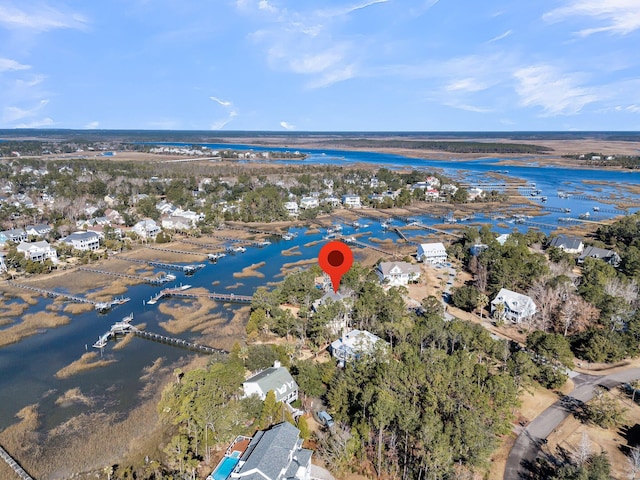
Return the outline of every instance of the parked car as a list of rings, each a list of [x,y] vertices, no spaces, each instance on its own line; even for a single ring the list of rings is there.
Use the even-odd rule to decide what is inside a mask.
[[[320,422],[327,427],[330,428],[334,425],[334,421],[332,417],[325,411],[319,411],[317,415]]]

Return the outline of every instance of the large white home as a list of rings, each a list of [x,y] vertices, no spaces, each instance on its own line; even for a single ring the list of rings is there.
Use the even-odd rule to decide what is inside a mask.
[[[447,261],[447,255],[445,246],[440,241],[435,243],[428,243],[420,244],[417,249],[417,260],[435,265],[442,264]]]
[[[365,330],[354,329],[340,338],[331,343],[330,348],[331,355],[343,364],[349,361],[357,360],[363,356],[373,354],[377,348],[384,349],[389,345],[379,337]],[[379,346],[376,345],[381,342]]]
[[[284,203],[284,207],[287,212],[290,216],[293,216],[298,215],[299,211],[299,207],[296,201],[289,201]]]
[[[40,237],[42,238],[49,234],[52,230],[52,227],[46,224],[35,224],[37,225],[32,225],[25,227],[25,231],[29,236]]]
[[[99,241],[99,235],[94,232],[88,232],[78,231],[80,232],[75,232],[64,238],[61,241],[70,245],[75,249],[83,251],[93,250],[97,250],[100,246]]]
[[[27,232],[23,229],[9,229],[11,230],[0,231],[0,244],[4,244],[9,241],[11,242],[18,243],[22,242],[27,241],[28,237]]]
[[[310,197],[305,197],[301,198],[300,203],[300,208],[304,209],[313,208],[317,208],[319,205],[319,200],[317,197],[309,196]]]
[[[491,302],[491,312],[494,316],[499,315],[504,319],[508,319],[515,323],[519,323],[526,319],[531,317],[536,313],[537,309],[535,303],[529,296],[506,289],[502,288]],[[504,305],[504,308],[499,308],[498,305]]]
[[[133,231],[141,237],[146,239],[150,238],[153,239],[160,233],[161,229],[153,219],[147,219],[137,222],[133,227]]]
[[[249,378],[243,383],[244,396],[258,395],[263,401],[269,391],[274,391],[276,400],[291,403],[298,398],[298,385],[285,367],[280,366],[279,362],[276,362],[273,367],[268,368]]]
[[[35,262],[42,262],[47,259],[51,260],[55,263],[58,259],[56,250],[46,241],[39,241],[30,243],[24,242],[20,243],[17,247],[17,251],[25,256],[29,260]]]
[[[382,282],[392,286],[396,286],[407,285],[408,283],[417,281],[420,276],[420,267],[411,263],[399,261],[401,262],[381,262],[376,269],[376,271]]]
[[[347,194],[342,196],[342,203],[345,207],[352,208],[357,208],[361,207],[361,200],[359,196],[357,195],[351,194]]]

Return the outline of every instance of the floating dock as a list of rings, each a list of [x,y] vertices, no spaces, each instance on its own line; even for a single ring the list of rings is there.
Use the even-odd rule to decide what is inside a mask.
[[[183,265],[172,263],[166,263],[153,261],[149,261],[131,258],[119,257],[121,259],[129,262],[141,264],[145,264],[150,266],[168,270],[180,271],[188,275],[192,274],[201,269],[205,267],[205,264],[193,264]]]

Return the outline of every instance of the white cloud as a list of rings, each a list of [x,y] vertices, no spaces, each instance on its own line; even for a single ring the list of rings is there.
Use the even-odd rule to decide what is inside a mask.
[[[54,120],[49,117],[45,117],[45,118],[40,119],[27,123],[21,123],[16,125],[15,128],[39,128],[47,126],[50,126],[54,124]]]
[[[27,1],[27,5],[21,4],[22,9],[8,4],[0,5],[0,24],[10,28],[32,30],[39,32],[43,32],[55,29],[78,29],[83,30],[87,28],[88,20],[82,15],[72,12],[65,12],[41,3],[29,5]]]
[[[22,79],[18,79],[16,80],[16,84],[18,87],[22,87],[31,88],[36,86],[42,83],[47,77],[45,75],[37,74],[39,75],[35,75],[32,79],[28,80]]]
[[[520,98],[521,106],[537,106],[542,107],[546,115],[550,116],[561,115],[570,115],[578,113],[585,106],[599,100],[593,89],[579,86],[579,81],[575,75],[563,74],[548,65],[536,65],[516,70],[513,75],[517,82],[516,91]]]
[[[327,51],[316,54],[308,54],[304,55],[300,58],[292,58],[289,63],[293,72],[297,73],[306,74],[319,73],[330,69],[341,62],[344,56],[339,52],[334,50],[335,51]]]
[[[311,89],[326,87],[339,82],[347,80],[356,76],[356,69],[354,65],[348,65],[344,67],[326,72],[320,77],[313,80],[307,83],[307,87]]]
[[[232,102],[220,99],[220,98],[213,96],[208,97],[213,101],[216,102],[222,106],[227,107],[231,106],[232,104]]]
[[[472,77],[458,80],[454,80],[445,86],[445,90],[452,92],[457,91],[472,92],[476,92],[480,91],[485,90],[490,87],[486,83],[481,80]]]
[[[14,60],[5,58],[0,58],[0,72],[12,71],[25,70],[32,68],[28,65],[24,65]]]
[[[487,43],[493,43],[501,40],[510,36],[513,32],[512,30],[508,30],[502,34],[488,40]]]
[[[296,126],[285,121],[281,121],[280,124],[280,126],[286,130],[295,130],[296,128]]]
[[[620,105],[616,106],[615,109],[616,111],[636,113],[640,113],[640,105],[636,104],[632,104],[626,106]]]
[[[447,102],[443,105],[453,108],[460,109],[466,111],[477,113],[489,113],[493,111],[490,109],[473,105],[461,103],[449,103]]]
[[[3,123],[10,123],[26,118],[33,117],[49,103],[49,99],[43,99],[35,106],[29,109],[24,109],[19,107],[13,106],[5,107],[3,113]]]
[[[94,129],[98,129],[99,127],[99,122],[97,121],[92,121],[88,123],[82,128],[91,130]]]
[[[211,124],[210,129],[213,130],[219,130],[223,128],[235,118],[238,114],[235,110],[231,110],[226,118],[218,120]]]
[[[587,36],[595,33],[608,32],[624,35],[628,34],[636,30],[640,29],[640,2],[637,0],[572,0],[567,5],[553,10],[543,15],[543,19],[549,22],[555,22],[562,21],[576,17],[591,17],[601,22],[604,25],[596,28],[587,28],[576,32],[582,36]]]
[[[319,10],[314,13],[320,17],[339,17],[350,14],[359,10],[379,4],[386,3],[390,0],[372,0],[365,2],[356,4],[336,9],[331,9]]]

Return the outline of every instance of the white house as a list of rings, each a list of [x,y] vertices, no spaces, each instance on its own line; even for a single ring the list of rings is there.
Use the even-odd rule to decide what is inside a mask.
[[[161,221],[162,228],[166,229],[181,230],[179,231],[190,230],[193,226],[193,222],[188,218],[181,216],[174,216],[163,217]]]
[[[81,251],[96,250],[100,247],[99,240],[99,235],[94,232],[83,232],[75,232],[64,238],[61,241],[70,245],[74,248]]]
[[[317,197],[314,197],[310,196],[308,197],[303,197],[300,201],[300,208],[304,209],[313,208],[317,208],[319,205],[319,201]]]
[[[3,244],[9,241],[16,243],[27,241],[28,237],[27,232],[23,229],[11,229],[0,232],[0,244]]]
[[[5,272],[7,271],[6,260],[5,262],[6,253],[1,251],[0,252],[0,274],[1,272]]]
[[[504,305],[504,309],[501,316],[514,322],[515,323],[519,323],[524,320],[533,316],[537,310],[535,303],[529,296],[522,294],[503,288],[502,288],[491,302],[491,312],[494,316],[498,305]]]
[[[373,354],[377,348],[384,349],[389,345],[379,337],[365,330],[354,329],[340,338],[331,343],[330,348],[331,355],[342,363],[359,359],[363,356]],[[379,346],[376,345],[381,342]]]
[[[35,262],[42,262],[47,259],[49,259],[56,263],[58,258],[56,250],[46,241],[40,241],[31,243],[23,242],[17,246],[17,251],[25,256],[29,260]]]
[[[440,242],[436,242],[434,243],[426,243],[418,245],[417,254],[417,260],[435,265],[442,264],[447,261],[447,255],[445,246]]]
[[[346,207],[353,208],[357,208],[361,207],[361,200],[359,196],[357,195],[351,194],[347,194],[342,196],[342,204]]]
[[[584,245],[581,239],[576,237],[572,237],[563,235],[559,235],[551,240],[550,245],[571,254],[577,254],[581,253],[584,249]]]
[[[284,207],[290,216],[293,216],[298,215],[299,211],[299,207],[297,203],[294,201],[288,201],[290,202],[285,202]]]
[[[382,282],[392,286],[396,286],[407,285],[408,283],[417,281],[420,276],[420,267],[407,262],[381,262],[377,267],[376,271]]]
[[[146,219],[136,223],[133,227],[133,231],[141,237],[144,238],[151,238],[153,239],[160,233],[161,229],[156,223],[153,219]]]
[[[270,390],[275,392],[276,401],[283,401],[290,404],[298,398],[298,385],[285,367],[280,366],[279,362],[276,362],[273,367],[268,368],[249,378],[243,383],[244,396],[258,395],[263,401]]]
[[[34,225],[28,226],[24,229],[29,236],[40,237],[44,237],[52,231],[52,227],[46,224],[38,224]]]

